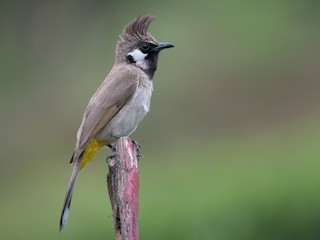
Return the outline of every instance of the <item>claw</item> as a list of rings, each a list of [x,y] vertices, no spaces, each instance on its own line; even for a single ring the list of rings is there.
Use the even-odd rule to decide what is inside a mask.
[[[142,160],[144,157],[140,152],[140,144],[135,140],[131,140],[132,142],[135,146],[137,154],[136,156],[139,161],[141,157]]]
[[[117,157],[117,154],[111,154],[113,155],[109,155],[106,159],[107,164],[111,166],[114,166],[115,162],[115,158]]]
[[[139,145],[138,141],[134,140],[131,140],[133,144],[134,144],[137,151],[138,153],[140,149],[140,143]]]
[[[137,154],[136,156],[138,160],[143,159],[144,157],[140,152],[140,143],[139,145],[138,141],[134,140],[131,139],[132,143],[136,146],[135,147]],[[116,152],[116,143],[113,143],[105,145],[110,148],[112,152]],[[116,156],[116,154],[113,154],[109,156],[106,159],[107,163],[110,161],[108,160],[113,160]],[[119,137],[113,136],[111,136],[117,138]]]
[[[141,154],[139,152],[136,156],[138,160],[139,162],[139,160],[144,158],[145,157]]]

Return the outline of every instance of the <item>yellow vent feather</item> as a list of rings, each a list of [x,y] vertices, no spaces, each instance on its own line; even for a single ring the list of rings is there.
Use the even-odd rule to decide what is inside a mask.
[[[82,160],[80,168],[81,169],[94,157],[101,147],[102,147],[107,144],[105,143],[107,142],[95,139],[92,139],[87,146],[84,151]]]

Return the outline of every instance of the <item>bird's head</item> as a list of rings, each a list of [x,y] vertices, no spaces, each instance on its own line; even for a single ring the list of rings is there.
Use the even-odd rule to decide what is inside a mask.
[[[156,17],[152,15],[141,15],[135,19],[130,22],[124,29],[121,35],[117,45],[116,52],[116,63],[126,63],[131,64],[143,70],[152,77],[157,67],[158,57],[159,53],[162,49],[174,47],[174,45],[170,43],[164,42],[159,42],[148,32],[148,28],[150,24]]]

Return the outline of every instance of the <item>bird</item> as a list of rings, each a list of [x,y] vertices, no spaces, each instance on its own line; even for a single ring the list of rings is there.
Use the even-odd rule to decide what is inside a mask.
[[[84,112],[82,121],[76,136],[76,143],[73,155],[70,161],[73,167],[63,205],[60,221],[60,232],[65,228],[69,213],[70,205],[74,188],[79,172],[95,155],[103,146],[107,146],[115,143],[121,137],[130,135],[138,126],[141,121],[149,111],[150,107],[151,96],[153,91],[153,79],[157,66],[159,53],[161,50],[174,47],[173,43],[165,42],[158,42],[151,34],[148,29],[150,24],[156,17],[149,14],[142,14],[131,21],[126,25],[120,35],[116,46],[115,57],[115,63],[107,76],[100,86],[91,98]]]

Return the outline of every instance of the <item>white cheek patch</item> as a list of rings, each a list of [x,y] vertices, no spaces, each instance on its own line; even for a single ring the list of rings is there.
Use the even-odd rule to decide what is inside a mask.
[[[147,68],[146,59],[145,59],[148,54],[143,53],[138,49],[136,49],[131,52],[127,54],[131,56],[132,56],[133,59],[137,65],[144,69],[146,69]]]

